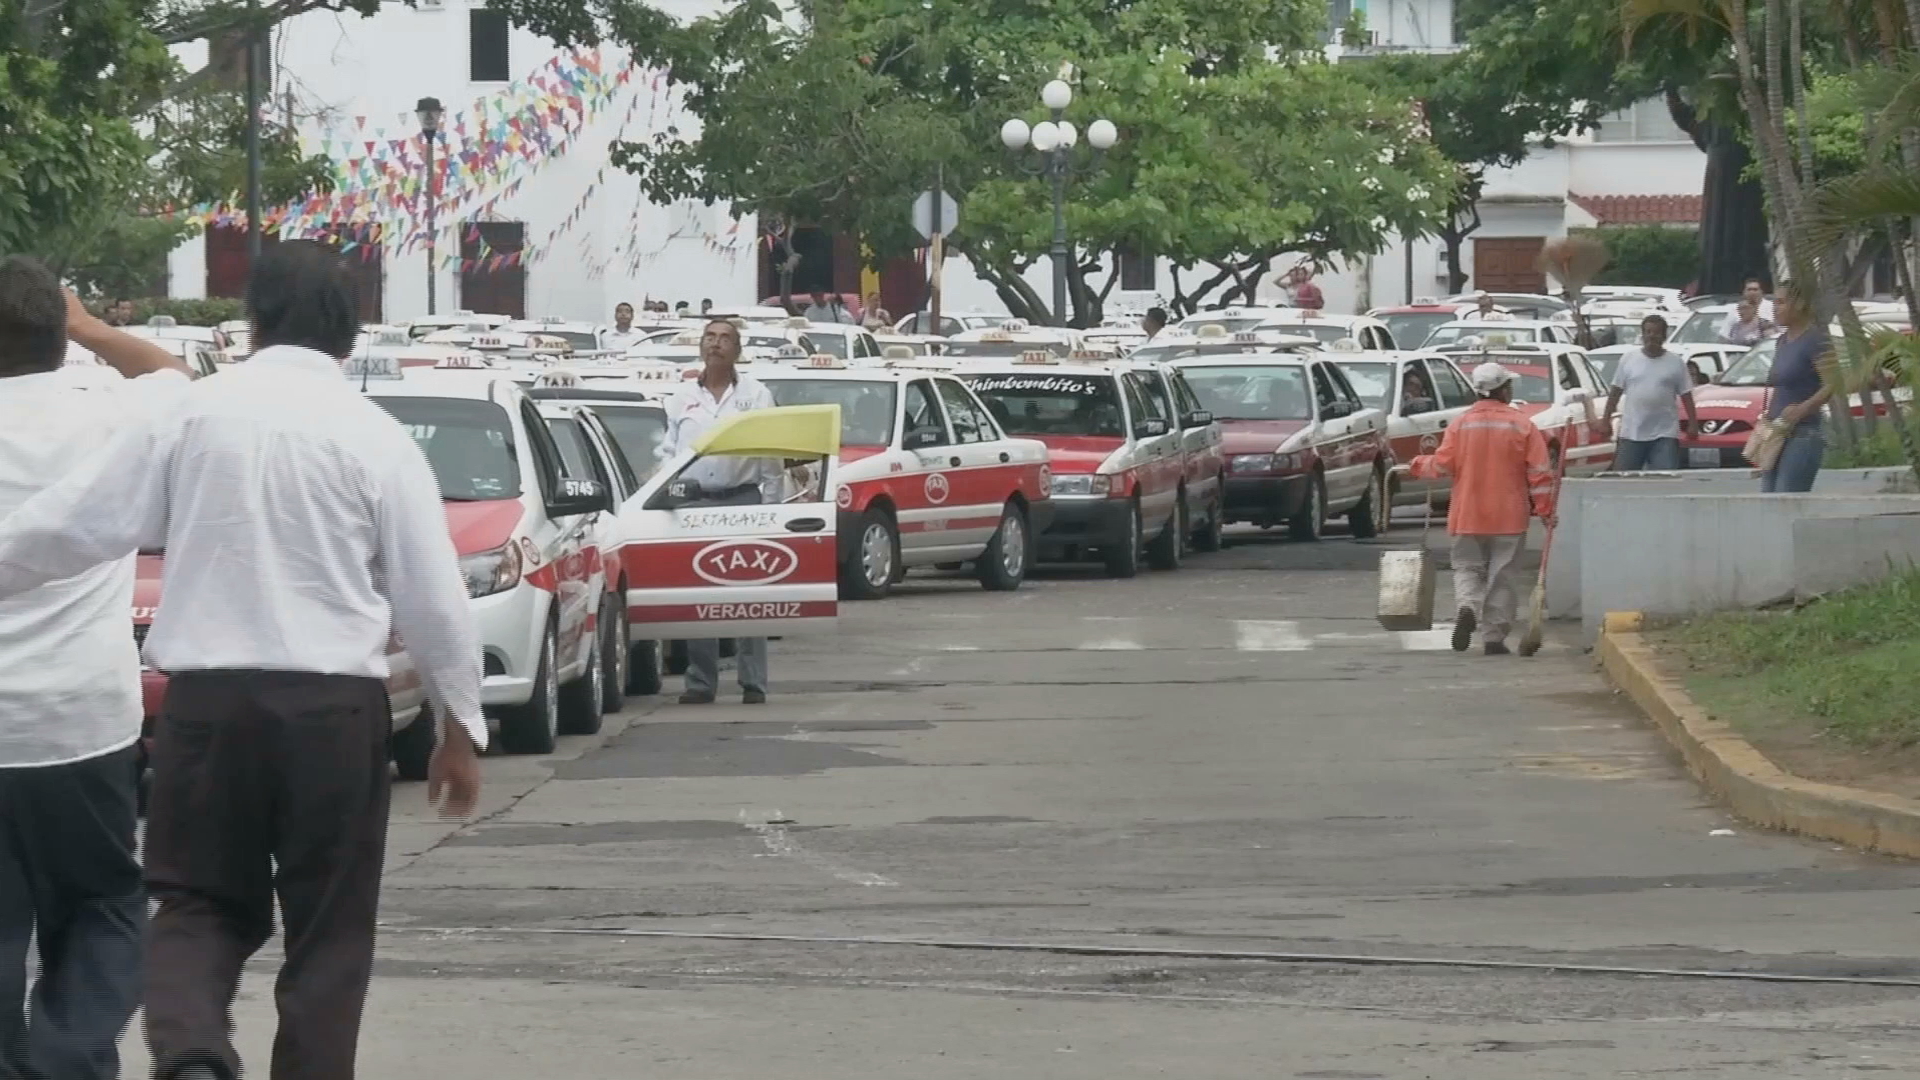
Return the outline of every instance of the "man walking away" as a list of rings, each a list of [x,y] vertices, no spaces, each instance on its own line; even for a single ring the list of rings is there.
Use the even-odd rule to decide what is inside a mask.
[[[130,555],[0,602],[0,1077],[108,1080],[119,1076],[118,1042],[139,1002],[141,944],[147,909],[135,852],[137,746],[141,721],[139,658],[127,624],[135,571]],[[0,260],[0,515],[11,511],[85,462],[99,449],[100,433],[128,424],[138,409],[160,408],[189,383],[184,364],[153,344],[109,328],[61,289],[56,276],[36,262],[18,257]],[[68,337],[119,373],[97,366],[63,367]],[[36,930],[40,970],[28,1003],[27,954]]]
[[[668,426],[659,454],[662,461],[695,442],[722,417],[775,406],[771,395],[761,383],[738,372],[737,363],[741,348],[739,328],[727,320],[715,320],[705,327],[701,347],[704,366],[698,383],[678,396],[670,406]],[[778,501],[778,476],[765,460],[718,455],[698,461],[681,478],[698,484],[706,499],[723,504],[755,504]],[[712,704],[718,689],[719,643],[718,639],[688,641],[688,664],[680,704]],[[745,704],[764,704],[769,673],[766,638],[745,638],[736,640],[737,673]]]
[[[1516,570],[1532,515],[1552,521],[1554,482],[1544,437],[1527,416],[1511,407],[1513,373],[1498,363],[1488,362],[1475,367],[1470,378],[1481,399],[1448,428],[1437,453],[1413,458],[1410,468],[1416,479],[1454,478],[1448,521],[1457,612],[1451,643],[1454,652],[1467,650],[1477,627],[1481,631],[1486,655],[1506,655],[1511,650],[1504,644],[1517,610]]]
[[[343,262],[315,241],[293,241],[271,248],[255,266],[247,300],[256,350],[249,362],[193,384],[166,410],[150,410],[112,435],[102,454],[0,521],[0,597],[73,575],[143,547],[166,548],[164,596],[145,646],[149,661],[172,676],[156,736],[146,855],[146,880],[159,902],[148,941],[144,1006],[148,1041],[160,1080],[235,1080],[241,1067],[230,1038],[231,1006],[245,961],[270,937],[277,898],[285,936],[285,960],[274,991],[280,1019],[270,1067],[273,1080],[351,1080],[372,958],[388,806],[386,643],[397,629],[443,726],[429,765],[429,793],[450,816],[470,813],[478,792],[477,746],[484,745],[479,644],[433,474],[415,441],[339,371],[359,330],[356,298]]]
[[[1685,406],[1688,435],[1698,437],[1698,420],[1692,392],[1694,384],[1683,358],[1664,349],[1668,328],[1664,318],[1652,313],[1641,322],[1641,345],[1624,353],[1615,374],[1604,415],[1609,426],[1617,410],[1620,414],[1615,468],[1620,471],[1680,469],[1680,411]]]

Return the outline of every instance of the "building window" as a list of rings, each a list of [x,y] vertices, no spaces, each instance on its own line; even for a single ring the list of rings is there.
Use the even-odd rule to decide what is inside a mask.
[[[470,10],[470,79],[474,82],[505,82],[510,80],[509,24],[505,13],[486,9]]]
[[[1120,289],[1124,291],[1149,291],[1155,289],[1155,259],[1124,248],[1115,252],[1119,262]]]
[[[1664,98],[1651,98],[1642,101],[1630,108],[1604,116],[1593,132],[1594,141],[1600,143],[1657,143],[1690,142],[1690,138],[1673,120]]]

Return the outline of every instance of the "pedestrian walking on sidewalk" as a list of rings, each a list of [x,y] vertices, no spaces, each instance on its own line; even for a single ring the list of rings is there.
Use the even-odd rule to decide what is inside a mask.
[[[696,441],[723,417],[776,405],[766,386],[739,372],[737,365],[741,349],[740,329],[728,320],[715,320],[705,327],[702,340],[703,369],[699,380],[680,394],[670,405],[667,431],[658,455],[663,461]],[[748,505],[778,501],[782,479],[776,464],[765,459],[718,455],[695,462],[678,478],[698,485],[702,502],[723,505]],[[719,639],[687,641],[688,662],[680,704],[712,704],[719,686]],[[766,638],[736,639],[737,674],[745,704],[764,704],[768,677],[768,654]]]
[[[1772,466],[1762,474],[1762,491],[1769,493],[1810,493],[1820,469],[1826,444],[1822,418],[1832,393],[1823,376],[1823,369],[1833,362],[1833,347],[1827,330],[1819,324],[1810,298],[1795,283],[1782,284],[1777,305],[1783,330],[1769,375],[1764,416],[1785,432],[1785,442]]]
[[[1692,392],[1695,385],[1683,357],[1664,348],[1669,327],[1662,315],[1648,314],[1641,323],[1641,345],[1624,353],[1615,373],[1603,420],[1610,426],[1617,411],[1620,417],[1615,468],[1620,471],[1680,469],[1681,410],[1686,411],[1686,434],[1697,438],[1700,429]]]
[[[470,813],[478,793],[477,747],[485,745],[479,643],[433,473],[409,433],[340,373],[360,328],[352,281],[339,258],[317,242],[294,241],[272,247],[255,265],[247,298],[255,351],[248,362],[191,385],[165,410],[150,410],[112,430],[102,453],[0,521],[0,596],[11,596],[150,547],[166,549],[164,596],[146,642],[147,660],[171,677],[156,734],[146,847],[146,881],[159,903],[147,941],[144,1011],[148,1045],[160,1080],[235,1080],[241,1067],[231,1040],[231,1006],[245,962],[268,940],[278,899],[286,954],[275,988],[280,1023],[270,1064],[272,1080],[351,1080],[373,952],[389,797],[387,643],[397,630],[443,725],[429,768],[429,792],[450,816]]]
[[[146,899],[135,854],[138,748],[142,714],[138,652],[127,626],[135,571],[131,554],[0,601],[0,1077],[109,1080],[120,1074],[117,1044],[138,1005]],[[0,260],[0,516],[91,460],[99,450],[99,431],[129,424],[138,410],[161,407],[190,382],[184,364],[152,343],[112,329],[92,315],[39,263],[19,257]],[[69,338],[109,365],[62,366]],[[27,962],[30,941],[37,937],[39,971],[29,994]]]
[[[1532,516],[1553,520],[1554,480],[1547,447],[1541,432],[1526,415],[1511,407],[1513,373],[1498,363],[1486,362],[1474,368],[1470,379],[1481,399],[1448,427],[1436,454],[1414,457],[1410,467],[1413,477],[1425,479],[1453,478],[1448,521],[1457,612],[1451,642],[1454,651],[1466,651],[1479,628],[1487,655],[1505,655],[1510,651],[1505,643],[1518,607],[1517,569]]]

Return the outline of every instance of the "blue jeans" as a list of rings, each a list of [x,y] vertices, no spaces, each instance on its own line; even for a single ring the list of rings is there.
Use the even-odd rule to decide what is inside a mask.
[[[1649,440],[1618,439],[1614,471],[1638,471],[1642,470],[1671,471],[1681,468],[1680,444],[1677,437],[1665,437]]]
[[[1822,462],[1825,446],[1824,432],[1820,428],[1798,429],[1789,436],[1773,467],[1762,475],[1762,492],[1767,493],[1802,493],[1811,491]]]

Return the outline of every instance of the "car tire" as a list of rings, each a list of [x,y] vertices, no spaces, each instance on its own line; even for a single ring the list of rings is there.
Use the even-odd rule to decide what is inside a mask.
[[[431,708],[424,705],[413,721],[404,728],[390,736],[389,743],[390,756],[396,768],[399,779],[412,782],[425,781],[428,777],[429,762],[435,746],[437,722]]]
[[[1216,496],[1209,508],[1206,520],[1202,527],[1193,533],[1193,549],[1200,552],[1217,552],[1224,547],[1224,505],[1222,496]]]
[[[513,754],[548,754],[553,752],[557,740],[560,706],[556,675],[556,632],[550,623],[543,636],[532,692],[526,704],[503,708],[500,713],[499,740],[502,751]]]
[[[1177,570],[1181,565],[1185,548],[1187,528],[1187,516],[1184,488],[1177,493],[1173,511],[1160,533],[1147,547],[1146,552],[1149,563],[1154,569],[1166,571]]]
[[[1109,576],[1120,578],[1133,578],[1139,573],[1143,546],[1143,526],[1138,501],[1131,503],[1129,535],[1124,543],[1109,548],[1102,553],[1104,565]]]
[[[1347,515],[1351,535],[1357,539],[1369,539],[1380,535],[1384,530],[1383,520],[1389,516],[1390,499],[1384,472],[1377,469],[1370,476],[1366,495]]]
[[[897,529],[890,516],[880,509],[870,508],[861,515],[857,526],[853,553],[841,568],[840,596],[848,600],[877,600],[885,597],[893,584],[900,559],[900,543]]]
[[[1323,534],[1326,517],[1326,498],[1324,478],[1317,472],[1310,475],[1306,496],[1301,506],[1288,521],[1290,538],[1296,541],[1313,542],[1320,540]]]
[[[979,579],[988,591],[1015,591],[1023,583],[1032,555],[1032,537],[1024,514],[1018,505],[1010,501],[1005,505],[998,528],[976,564]]]
[[[654,640],[631,641],[628,669],[629,673],[627,688],[630,695],[646,696],[659,694],[663,688],[664,676],[661,660],[661,642]]]
[[[631,680],[630,664],[632,651],[623,591],[619,596],[610,595],[604,599],[600,617],[602,661],[604,672],[604,687],[601,706],[604,713],[617,713],[624,707],[627,690]]]
[[[598,732],[602,724],[606,676],[603,644],[597,631],[588,653],[586,670],[578,677],[560,688],[558,732],[569,735],[590,735]]]

